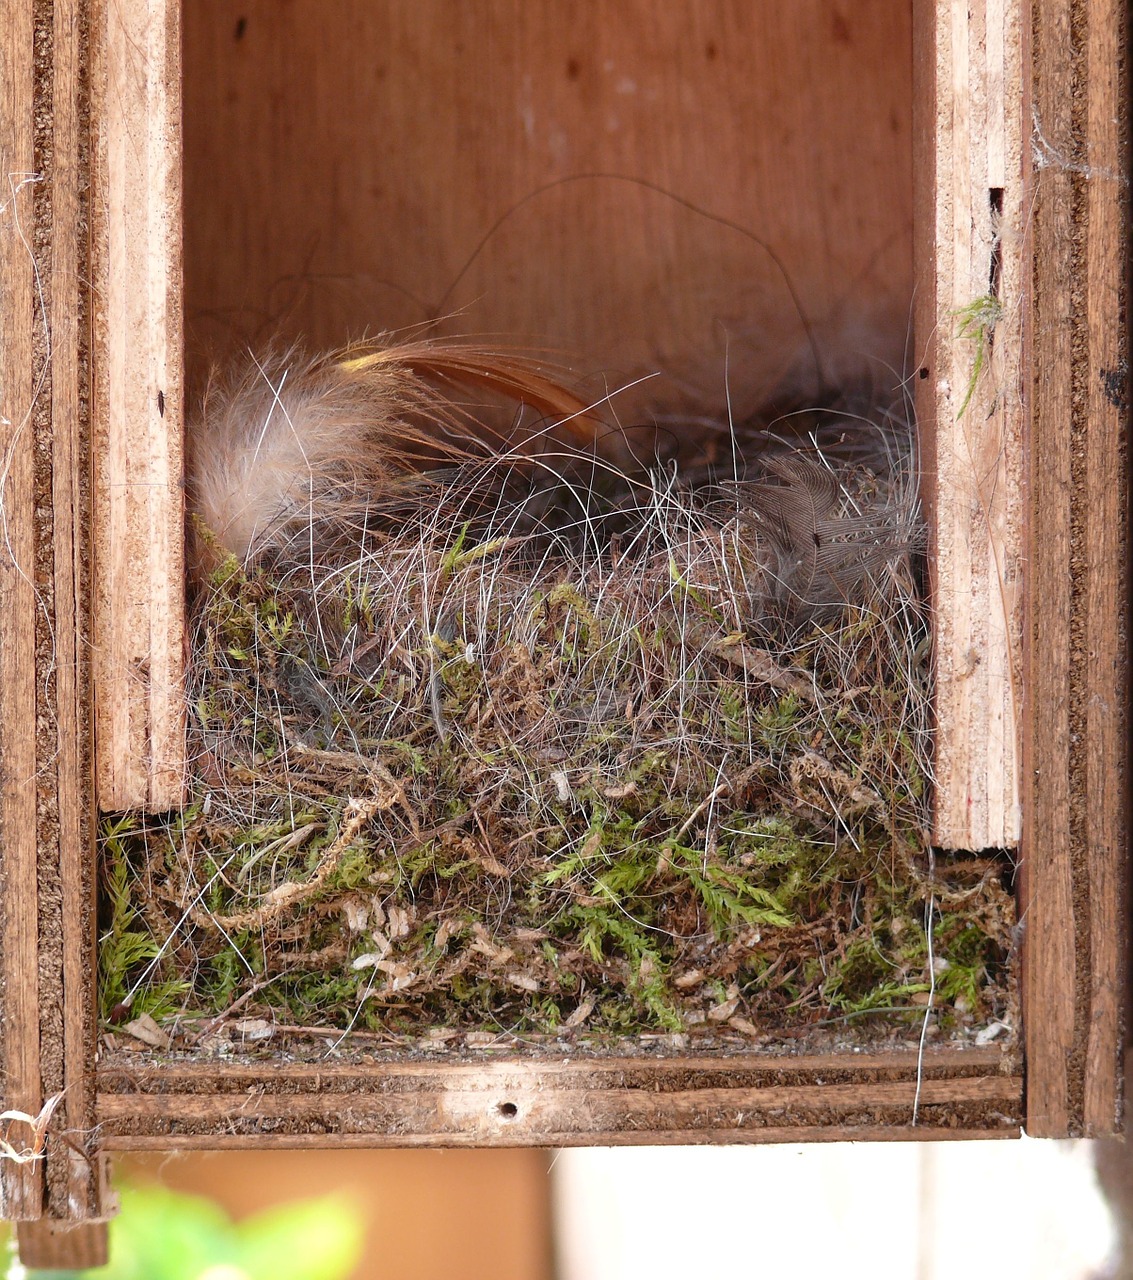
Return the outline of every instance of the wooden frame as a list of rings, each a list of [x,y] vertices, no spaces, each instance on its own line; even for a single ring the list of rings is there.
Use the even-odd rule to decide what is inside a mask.
[[[1032,397],[1027,444],[1027,601],[1022,790],[1025,822],[1019,895],[1025,938],[1022,994],[1026,1022],[1028,1131],[1036,1136],[1107,1135],[1120,1125],[1124,986],[1128,922],[1128,602],[1129,578],[1128,435],[1128,32],[1125,7],[1116,0],[1091,0],[1072,16],[1054,0],[1033,3],[1032,135],[1033,213],[1029,229],[1034,263],[1030,355]]]
[[[100,1116],[106,1148],[120,1150],[178,1147],[306,1146],[456,1146],[693,1144],[1018,1136],[1022,1080],[1001,1050],[941,1050],[920,1057],[915,1051],[845,1055],[678,1057],[662,1054],[552,1062],[517,1058],[471,1062],[407,1062],[262,1066],[199,1064],[138,1068],[123,1055],[100,1070]]]
[[[54,6],[6,5],[0,18],[0,41],[6,51],[0,88],[0,141],[4,178],[0,224],[0,386],[0,505],[4,510],[0,576],[0,839],[3,845],[3,1058],[6,1106],[37,1118],[57,1098],[52,1129],[45,1146],[35,1125],[12,1121],[8,1141],[36,1158],[21,1163],[6,1159],[0,1172],[5,1215],[14,1219],[85,1219],[101,1215],[105,1203],[95,1131],[94,881],[89,674],[89,340],[88,200],[89,18],[85,4],[62,1]]]
[[[181,800],[185,775],[185,718],[182,682],[185,649],[181,248],[180,6],[171,4],[94,2],[91,10],[100,41],[92,60],[92,265],[98,306],[92,327],[93,569],[92,639],[97,795],[101,809],[171,809]]]
[[[41,1157],[0,1163],[5,1215],[18,1221],[27,1262],[100,1247],[97,1231],[59,1245],[55,1223],[97,1220],[108,1212],[101,1152],[142,1146],[373,1145],[753,1141],[980,1136],[1106,1134],[1119,1128],[1127,784],[1126,334],[1125,17],[1119,0],[1088,0],[1072,9],[1054,0],[916,0],[921,261],[934,264],[920,291],[921,422],[934,422],[937,510],[954,509],[965,492],[975,514],[959,543],[937,540],[938,597],[959,601],[940,637],[947,792],[962,808],[938,807],[937,839],[956,848],[1009,847],[1019,834],[1025,1074],[1012,1051],[906,1048],[879,1055],[685,1057],[669,1051],[555,1064],[515,1057],[466,1061],[181,1065],[95,1051],[93,803],[163,808],[176,800],[181,773],[180,450],[181,399],[178,228],[177,16],[176,0],[11,0],[0,12],[0,146],[4,159],[0,220],[0,795],[4,1105],[34,1116],[61,1093]],[[985,289],[1001,300],[986,368],[973,370],[974,344],[957,339],[957,315]],[[989,713],[1000,726],[998,764],[965,746],[964,731]],[[995,465],[965,480],[952,439]],[[14,1121],[8,1140],[34,1146],[33,1127]]]
[[[1023,380],[1023,345],[1029,248],[1024,231],[1027,207],[1025,100],[1010,87],[1023,84],[1024,33],[1021,7],[998,0],[977,5],[937,4],[934,21],[921,27],[916,109],[923,113],[920,137],[926,148],[917,185],[920,259],[932,269],[918,278],[917,348],[920,355],[917,408],[933,542],[930,553],[934,626],[936,737],[934,747],[936,794],[933,841],[947,849],[1016,848],[1020,837],[1019,718],[1022,665],[1022,437],[1027,398]]]

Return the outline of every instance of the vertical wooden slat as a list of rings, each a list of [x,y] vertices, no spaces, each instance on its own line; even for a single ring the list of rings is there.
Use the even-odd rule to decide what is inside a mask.
[[[92,90],[96,135],[93,161],[95,278],[99,299],[93,350],[95,584],[93,617],[97,795],[102,808],[168,809],[180,801],[184,778],[184,723],[182,693],[184,627],[183,572],[180,93],[179,4],[172,0],[99,0],[95,7],[102,57]]]
[[[1124,6],[1116,0],[1092,0],[1070,7],[1057,0],[1033,0],[1033,123],[1034,193],[1033,412],[1028,454],[1029,525],[1024,795],[1025,825],[1020,896],[1024,923],[1023,999],[1026,1022],[1028,1132],[1038,1136],[1112,1133],[1118,1125],[1127,822],[1126,595],[1128,568],[1126,457],[1127,353],[1124,330],[1126,231]]]
[[[1124,129],[1129,128],[1125,58],[1128,54],[1127,7],[1115,0],[1091,0],[1086,45],[1089,84],[1085,139],[1087,163],[1095,178],[1087,184],[1086,200],[1089,234],[1086,259],[1087,411],[1089,426],[1086,491],[1090,498],[1085,541],[1092,559],[1086,604],[1090,631],[1087,650],[1086,759],[1088,878],[1091,909],[1089,1019],[1087,1037],[1083,1131],[1090,1136],[1111,1133],[1119,1121],[1122,971],[1125,957],[1127,874],[1123,854],[1129,834],[1126,814],[1128,729],[1127,616],[1128,532],[1127,443],[1124,433],[1128,418],[1127,334],[1122,333],[1128,263],[1128,192]]]
[[[936,439],[937,399],[933,382],[936,359],[937,298],[936,243],[937,234],[938,170],[936,160],[938,123],[937,56],[937,29],[941,8],[934,3],[915,9],[913,31],[913,149],[914,311],[916,411],[921,468],[921,495],[926,511],[935,511]]]
[[[2,937],[4,1106],[35,1114],[41,1106],[37,944],[38,926],[36,788],[36,607],[34,547],[34,410],[37,371],[41,371],[44,321],[33,253],[35,173],[33,7],[31,0],[7,0],[0,8],[0,235],[0,850],[3,862]],[[19,1165],[6,1161],[0,1167],[4,1215],[10,1218],[36,1218],[43,1208],[43,1168],[39,1162]]]
[[[1034,402],[1029,447],[1028,502],[1033,519],[1028,542],[1028,627],[1026,665],[1029,712],[1025,728],[1023,794],[1027,818],[1020,882],[1020,912],[1028,936],[1024,959],[1023,998],[1027,1012],[1028,1130],[1033,1136],[1059,1136],[1069,1131],[1072,1108],[1066,1062],[1074,1041],[1074,881],[1069,842],[1071,791],[1067,752],[1070,739],[1071,526],[1072,306],[1075,247],[1072,181],[1068,169],[1043,167],[1036,175],[1033,232],[1035,275],[1033,336]],[[1070,9],[1064,5],[1036,0],[1033,91],[1037,149],[1047,130],[1070,136]]]
[[[55,744],[53,758],[57,802],[58,912],[62,978],[62,1073],[49,1087],[63,1091],[62,1119],[68,1140],[56,1140],[49,1156],[54,1211],[77,1219],[101,1213],[102,1186],[92,1135],[95,1128],[93,1070],[96,1048],[95,873],[91,805],[90,698],[87,595],[89,588],[89,442],[88,383],[89,340],[87,171],[90,144],[84,112],[87,98],[88,6],[85,0],[54,0],[52,24],[51,167],[49,172],[52,220],[50,272],[51,394],[51,498],[53,542]],[[87,1250],[97,1245],[97,1230],[61,1238]]]
[[[921,262],[931,255],[925,223],[931,198],[936,269],[918,301],[925,368],[917,411],[927,438],[926,487],[935,518],[934,599],[937,620],[938,798],[934,838],[946,847],[1010,846],[1022,830],[1020,909],[1024,934],[1023,993],[1026,1027],[1029,1133],[1053,1136],[1112,1132],[1117,1120],[1126,784],[1125,600],[1127,560],[1124,420],[1127,410],[1123,291],[1125,279],[1124,81],[1127,32],[1119,0],[955,3],[939,0],[930,37],[921,33],[920,84],[936,103],[931,144],[921,147]],[[956,337],[965,312],[982,296],[995,327],[980,378],[971,378],[979,343]],[[1021,711],[1021,770],[1013,762],[1013,721]],[[1025,641],[1020,679],[1019,636]]]
[[[918,389],[918,418],[930,441],[925,451],[926,486],[933,509],[932,588],[935,621],[936,791],[934,842],[948,849],[1010,848],[1019,840],[1018,739],[1021,663],[1021,437],[1024,408],[1021,380],[1024,197],[1022,178],[1021,0],[937,0],[931,18],[932,37],[919,36],[922,92],[932,93],[932,104],[919,106],[932,137],[920,140],[918,188],[932,193],[932,208],[921,195],[919,244],[932,240],[928,280],[921,270],[918,343],[925,372]]]
[[[93,964],[94,862],[90,831],[90,768],[86,628],[84,607],[89,455],[85,390],[89,272],[86,251],[86,6],[84,0],[56,0],[51,4],[11,4],[0,7],[0,128],[6,196],[0,200],[0,791],[0,851],[3,873],[2,932],[4,1107],[53,1117],[46,1142],[32,1163],[0,1162],[5,1216],[22,1221],[30,1241],[40,1215],[80,1222],[102,1213],[99,1162],[92,1144],[95,1029]],[[86,1257],[106,1231],[89,1225],[65,1238]],[[8,1135],[16,1147],[32,1142],[31,1127],[18,1121]]]

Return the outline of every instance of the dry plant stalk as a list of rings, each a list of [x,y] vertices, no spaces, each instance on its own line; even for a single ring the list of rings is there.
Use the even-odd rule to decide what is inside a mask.
[[[165,828],[118,827],[107,845],[112,866],[130,866],[132,905],[154,944],[132,978],[117,1021],[145,1001],[215,1015],[254,1008],[279,1020],[398,1036],[635,1034],[658,1029],[750,1038],[764,1030],[893,1010],[902,1036],[931,988],[957,1034],[1001,1015],[1011,905],[994,868],[981,860],[934,868],[924,854],[929,761],[927,630],[916,583],[921,541],[911,423],[904,402],[840,394],[819,407],[721,427],[716,442],[630,469],[624,436],[533,363],[475,347],[359,347],[316,360],[276,355],[210,392],[190,444],[196,601],[191,694],[198,784],[195,803]]]
[[[0,1120],[5,1126],[4,1136],[0,1138],[0,1160],[8,1160],[18,1164],[30,1163],[43,1158],[45,1152],[48,1131],[52,1117],[63,1099],[63,1093],[57,1093],[46,1099],[38,1114],[34,1115],[15,1109],[11,1109],[0,1112]],[[13,1130],[17,1127],[28,1130],[28,1137],[22,1142],[12,1140]]]

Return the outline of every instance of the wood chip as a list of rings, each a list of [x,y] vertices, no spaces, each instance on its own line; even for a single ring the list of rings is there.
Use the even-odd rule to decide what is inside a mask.
[[[411,909],[399,906],[391,906],[388,910],[388,936],[393,939],[406,937],[410,933],[413,917]]]
[[[596,1006],[596,1001],[590,997],[585,997],[564,1022],[564,1026],[572,1029],[582,1026],[592,1014]]]
[[[494,1044],[497,1039],[497,1034],[490,1032],[478,1032],[475,1031],[467,1033],[464,1038],[465,1044],[469,1047],[488,1047]]]
[[[694,969],[678,975],[673,981],[673,985],[679,989],[686,990],[696,986],[704,980],[704,975],[702,970]]]
[[[734,998],[715,1006],[707,1011],[707,1018],[714,1022],[727,1022],[732,1018],[739,1004],[738,998]]]
[[[389,976],[390,981],[383,990],[382,994],[387,994],[403,990],[410,986],[417,980],[418,974],[402,962],[383,960],[378,960],[374,967]]]
[[[272,1024],[263,1019],[250,1018],[239,1020],[233,1024],[233,1031],[242,1039],[252,1041],[264,1041],[270,1039],[274,1034],[274,1028]]]
[[[746,676],[780,690],[792,693],[807,702],[814,703],[818,701],[816,690],[812,681],[800,673],[781,667],[769,651],[745,644],[741,636],[727,638],[713,645],[713,651],[730,665],[743,670]]]
[[[341,907],[346,926],[350,933],[355,934],[364,932],[369,920],[369,908],[367,903],[359,898],[347,898],[342,901]]]
[[[144,1013],[138,1017],[118,1028],[118,1030],[152,1047],[165,1051],[172,1047],[172,1037],[156,1023],[151,1015]]]
[[[707,1011],[707,1018],[716,1023],[729,1021],[735,1013],[740,1001],[740,994],[739,987],[733,982],[727,988],[725,994],[725,1000]]]
[[[427,1030],[425,1034],[425,1039],[431,1044],[437,1044],[442,1045],[446,1044],[459,1036],[460,1032],[451,1028],[445,1028],[435,1027]]]

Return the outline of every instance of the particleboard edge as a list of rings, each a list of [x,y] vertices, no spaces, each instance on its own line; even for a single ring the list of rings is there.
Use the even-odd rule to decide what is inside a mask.
[[[92,361],[92,420],[95,443],[93,510],[94,572],[92,614],[97,799],[102,810],[167,810],[180,804],[185,786],[183,392],[180,58],[180,2],[171,0],[92,0],[92,257],[98,307],[94,325]]]
[[[1033,296],[1031,334],[1032,410],[1027,444],[1027,570],[1023,798],[1025,818],[1019,897],[1024,942],[1022,980],[1027,1081],[1027,1132],[1035,1136],[1103,1136],[1120,1130],[1127,932],[1128,752],[1128,344],[1121,317],[1128,321],[1128,17],[1122,0],[1092,0],[1070,7],[1057,0],[1033,0],[1030,158],[1033,169]]]
[[[94,860],[89,656],[90,392],[89,196],[85,179],[89,157],[89,8],[85,0],[56,0],[51,9],[51,140],[47,190],[50,196],[50,410],[47,432],[51,441],[49,498],[51,511],[54,662],[47,678],[54,691],[54,732],[46,746],[53,767],[55,808],[53,858],[41,862],[41,880],[50,886],[45,898],[51,910],[41,925],[41,970],[47,938],[58,937],[59,975],[47,986],[60,1003],[62,1064],[45,1077],[45,1088],[63,1093],[62,1111],[48,1153],[49,1206],[53,1215],[79,1220],[98,1217],[104,1212],[104,1169],[96,1152],[77,1135],[93,1132],[96,1025],[96,864]],[[76,1250],[93,1248],[101,1231],[95,1227],[70,1237]]]
[[[810,1141],[1017,1136],[1022,1118],[1022,1082],[1012,1053],[996,1049],[875,1052],[789,1056],[750,1054],[715,1057],[507,1059],[339,1064],[183,1062],[119,1052],[100,1064],[99,1125],[104,1149],[344,1146],[537,1146]]]
[[[0,542],[0,838],[3,854],[3,926],[0,930],[3,983],[3,1106],[36,1115],[42,1104],[38,995],[38,891],[36,794],[29,781],[36,773],[36,669],[34,471],[33,415],[37,409],[36,376],[42,370],[35,274],[40,264],[32,255],[29,238],[36,222],[36,90],[34,78],[35,21],[33,0],[15,0],[0,7],[0,128],[4,165],[3,213],[0,217],[0,395],[0,509],[3,515],[3,538]],[[43,1165],[0,1162],[5,1215],[32,1219],[42,1213],[45,1191]]]
[[[104,1186],[94,1135],[94,878],[90,760],[87,601],[89,501],[89,343],[87,6],[84,0],[18,1],[0,12],[0,43],[7,53],[0,85],[0,129],[7,182],[0,225],[0,447],[4,536],[0,546],[0,844],[3,861],[3,1106],[43,1120],[42,1126],[16,1119],[4,1128],[12,1146],[39,1151],[31,1162],[1,1161],[5,1215],[15,1220],[89,1220],[102,1214]]]

